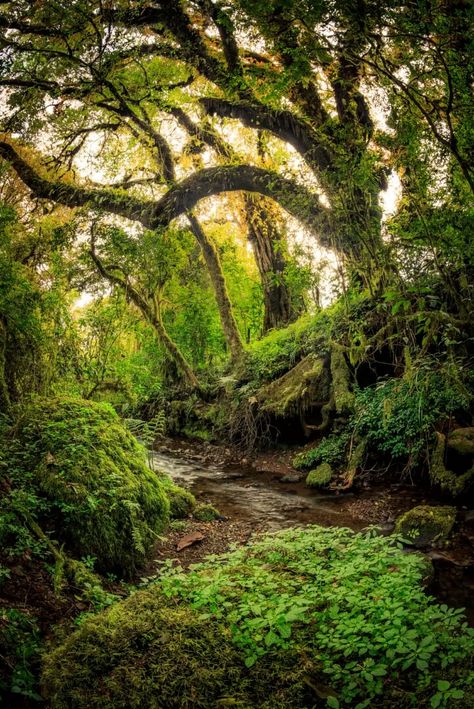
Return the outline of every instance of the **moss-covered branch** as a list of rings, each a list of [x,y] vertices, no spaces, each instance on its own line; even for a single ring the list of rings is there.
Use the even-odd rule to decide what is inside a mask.
[[[64,182],[56,182],[45,179],[29,164],[24,160],[13,146],[6,142],[0,142],[0,156],[7,160],[23,181],[37,197],[48,199],[70,207],[88,206],[140,222],[145,227],[153,230],[167,226],[176,218],[191,210],[202,199],[231,191],[246,191],[258,193],[273,199],[308,228],[319,233],[320,242],[330,246],[330,211],[319,204],[318,196],[291,179],[283,177],[274,172],[253,166],[246,165],[206,168],[195,173],[173,186],[161,199],[154,203],[106,190],[89,189]]]

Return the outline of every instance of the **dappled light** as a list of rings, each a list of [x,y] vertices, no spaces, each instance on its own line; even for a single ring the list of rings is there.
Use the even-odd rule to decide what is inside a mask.
[[[472,9],[467,2],[363,0],[0,0],[0,705],[14,709],[44,706],[53,709],[366,709],[470,709],[474,704],[474,422],[473,325],[474,127]]]

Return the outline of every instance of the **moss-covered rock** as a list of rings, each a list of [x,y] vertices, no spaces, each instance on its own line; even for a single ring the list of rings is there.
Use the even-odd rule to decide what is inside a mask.
[[[303,411],[315,401],[324,401],[329,399],[329,382],[327,370],[324,366],[324,359],[308,355],[283,376],[257,390],[256,397],[260,404],[262,410],[278,417],[287,417]]]
[[[165,709],[207,708],[214,707],[219,699],[232,695],[232,689],[239,685],[244,665],[230,642],[230,631],[186,608],[165,606],[163,597],[155,592],[142,591],[117,604],[101,615],[89,619],[58,648],[46,654],[43,662],[42,683],[45,696],[50,699],[53,709],[127,709],[143,707],[153,707]]]
[[[446,437],[441,432],[436,432],[436,441],[431,455],[430,464],[430,478],[433,484],[444,490],[448,491],[451,495],[456,496],[465,491],[474,484],[474,465],[467,471],[459,475],[447,468],[445,463],[446,453]],[[469,444],[469,438],[464,436],[459,435],[454,437],[454,443],[459,445],[464,450]],[[450,441],[452,444],[454,432],[450,435]],[[463,429],[457,429],[462,431]]]
[[[449,506],[443,506],[435,507],[422,505],[414,508],[403,514],[397,519],[395,527],[395,532],[402,535],[406,539],[410,541],[415,547],[423,547],[444,542],[448,537],[453,527],[456,516],[456,508]]]
[[[328,463],[321,463],[318,467],[314,469],[309,472],[306,478],[306,484],[311,487],[321,487],[327,485],[330,481],[333,475],[333,471],[331,467]]]
[[[451,432],[447,440],[447,446],[461,455],[472,456],[474,457],[474,427],[457,428]]]
[[[177,485],[165,475],[163,473],[159,478],[164,488],[170,504],[170,519],[184,519],[190,515],[196,506],[196,500],[194,496],[189,490]]]
[[[48,525],[53,538],[66,545],[66,549],[77,556],[94,556],[98,570],[130,575],[144,559],[157,535],[167,523],[169,512],[169,503],[162,484],[147,465],[144,449],[124,427],[116,413],[109,405],[70,398],[56,398],[36,401],[23,412],[10,436],[7,448],[7,463],[28,491],[43,500],[43,515],[38,521]]]
[[[209,522],[221,518],[220,512],[212,505],[207,503],[201,503],[196,506],[193,512],[193,516],[197,521]]]

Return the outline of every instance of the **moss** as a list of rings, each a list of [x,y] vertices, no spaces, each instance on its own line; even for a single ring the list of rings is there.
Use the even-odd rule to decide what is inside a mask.
[[[329,389],[326,382],[327,377],[323,359],[308,355],[287,373],[278,379],[260,388],[255,396],[261,405],[262,410],[279,417],[285,417],[293,415],[305,410],[313,401],[329,398]]]
[[[473,638],[460,617],[438,605],[422,591],[426,568],[422,555],[404,553],[392,539],[343,529],[309,526],[302,529],[293,528],[257,538],[247,545],[181,572],[174,570],[164,572],[153,586],[140,591],[102,613],[88,619],[59,646],[44,653],[42,685],[53,709],[120,709],[140,707],[174,708],[298,709],[327,706],[326,697],[336,694],[346,707],[369,702],[371,707],[429,707],[439,679],[449,680],[454,688],[468,687]],[[414,654],[427,654],[426,664],[403,667],[407,649],[392,639],[409,637]],[[359,659],[370,653],[370,665],[386,671],[380,684]],[[427,645],[426,639],[435,626],[437,642]]]
[[[217,701],[232,694],[232,689],[240,684],[243,664],[230,642],[230,632],[215,622],[200,618],[197,613],[183,607],[166,607],[162,596],[153,591],[142,591],[117,604],[101,615],[86,620],[76,632],[61,646],[45,655],[43,664],[42,683],[45,696],[50,699],[53,709],[88,709],[99,708],[128,709],[145,706],[167,709],[216,706]]]
[[[354,408],[355,396],[351,389],[351,375],[343,351],[334,344],[331,353],[331,372],[335,409],[338,414],[347,414],[352,412]]]
[[[114,410],[109,405],[70,398],[37,400],[22,415],[16,426],[9,444],[7,455],[9,465],[15,468],[18,477],[22,472],[29,492],[33,492],[44,501],[43,519],[37,521],[53,524],[52,535],[61,543],[65,543],[67,551],[78,556],[94,556],[98,571],[131,575],[144,558],[159,533],[168,522],[169,504],[162,485],[155,474],[147,467],[144,449],[124,427]]]
[[[313,470],[309,472],[306,478],[306,484],[311,487],[319,487],[327,485],[330,481],[333,475],[333,471],[331,467],[328,463],[323,463]]]
[[[346,488],[351,486],[356,475],[363,465],[366,453],[367,444],[365,439],[362,439],[353,449],[350,455],[346,472],[344,476]]]
[[[402,515],[397,519],[395,527],[395,532],[402,535],[406,539],[410,541],[414,546],[421,547],[446,541],[453,527],[456,516],[456,508],[448,506],[443,506],[435,507],[422,505],[412,509]]]
[[[184,519],[190,515],[196,506],[196,500],[194,496],[191,492],[172,482],[166,475],[162,474],[159,479],[162,483],[169,501],[170,509],[170,515],[171,519]]]
[[[442,434],[436,431],[436,441],[432,453],[430,461],[430,478],[433,484],[450,493],[455,496],[461,493],[474,483],[474,466],[469,470],[463,474],[457,475],[452,471],[446,468],[445,464],[446,442],[446,437]]]
[[[458,428],[451,432],[448,438],[447,443],[448,447],[452,449],[461,455],[474,456],[474,427],[468,427],[464,428]]]
[[[209,522],[220,518],[221,516],[219,511],[211,504],[202,503],[197,505],[193,512],[194,518],[200,521]]]
[[[203,429],[198,428],[191,426],[187,426],[182,429],[182,434],[188,438],[192,439],[196,439],[204,442],[208,442],[212,439],[212,435],[210,431]]]

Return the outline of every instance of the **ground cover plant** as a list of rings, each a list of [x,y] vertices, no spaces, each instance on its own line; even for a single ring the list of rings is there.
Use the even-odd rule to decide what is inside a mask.
[[[209,559],[186,572],[170,568],[149,589],[139,591],[121,605],[86,622],[66,642],[46,655],[43,679],[53,707],[102,707],[123,706],[124,677],[129,685],[131,707],[146,701],[157,707],[168,706],[160,693],[167,692],[167,675],[159,660],[161,651],[165,665],[171,661],[169,654],[174,652],[174,681],[193,684],[195,706],[325,707],[468,707],[474,695],[472,664],[474,631],[468,628],[461,612],[438,604],[426,594],[423,586],[430,573],[429,563],[420,554],[406,553],[397,539],[381,537],[371,531],[355,534],[346,529],[329,529],[313,526],[300,529],[291,529],[257,538],[248,546]],[[230,664],[227,687],[216,681],[211,705],[199,680],[191,680],[180,660],[180,642],[174,648],[159,619],[172,607],[171,614],[187,613],[190,629],[180,628],[182,644],[203,623],[217,628],[224,660]],[[156,609],[155,624],[133,611],[143,606]],[[213,643],[203,664],[210,672],[216,663]],[[162,643],[152,661],[149,654],[156,643]],[[179,706],[188,706],[189,685]],[[284,668],[289,658],[294,670],[285,675]],[[234,704],[218,703],[233,698]]]

